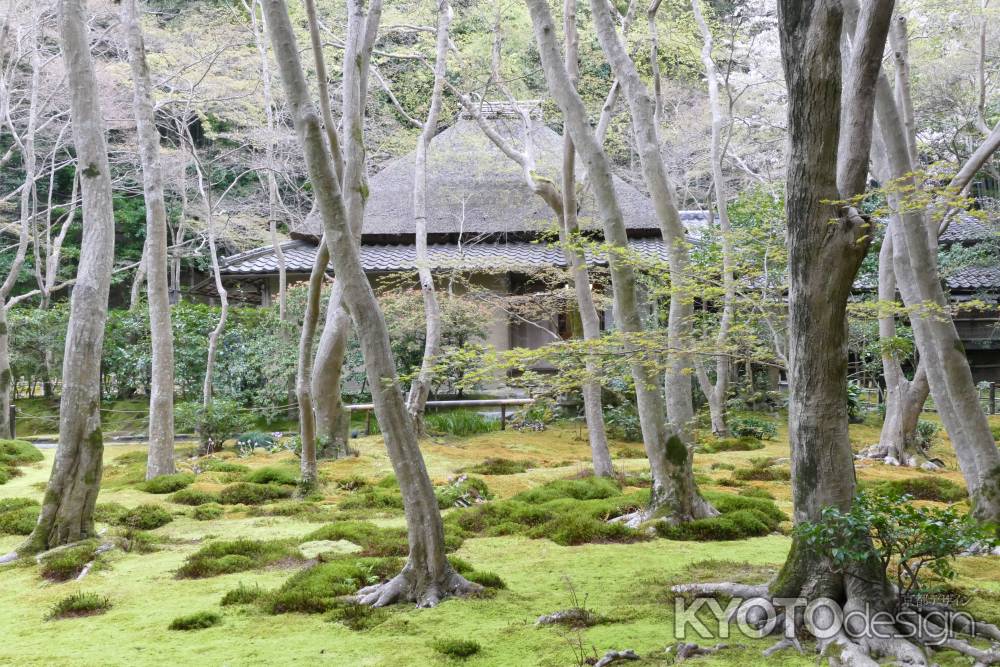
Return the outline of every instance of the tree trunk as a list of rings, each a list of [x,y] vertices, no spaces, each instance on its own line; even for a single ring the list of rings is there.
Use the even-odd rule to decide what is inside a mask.
[[[424,413],[436,362],[441,350],[441,310],[435,291],[427,245],[427,155],[430,143],[436,132],[437,121],[441,110],[449,40],[449,28],[452,12],[448,0],[439,0],[434,81],[428,114],[417,142],[415,153],[415,164],[413,198],[413,212],[415,232],[416,260],[425,314],[425,343],[421,366],[416,377],[411,383],[407,403],[407,407],[418,434],[424,434]]]
[[[330,152],[324,144],[318,116],[310,101],[293,31],[283,0],[263,0],[271,39],[277,53],[292,118],[302,146],[324,224],[327,244],[334,264],[338,284],[342,286],[345,303],[349,304],[361,344],[376,411],[390,457],[403,497],[408,530],[409,556],[401,573],[385,584],[363,589],[359,594],[362,603],[380,605],[407,600],[422,606],[432,606],[448,595],[461,594],[480,589],[456,573],[445,556],[443,524],[434,493],[396,375],[386,324],[360,261],[359,248],[345,202],[345,195],[335,175]],[[356,40],[362,46],[348,65],[365,71],[380,16],[381,4],[374,0],[366,18],[357,0],[349,2],[349,42]],[[363,126],[357,134],[349,133],[345,172],[364,168],[352,163],[352,158],[364,157],[363,147],[351,145],[363,142]],[[360,118],[366,88],[361,86],[354,101]]]
[[[600,321],[593,297],[585,255],[580,249],[572,247],[578,230],[575,165],[575,148],[569,132],[563,132],[562,191],[563,195],[560,237],[574,287],[584,341],[598,342],[601,337]],[[614,473],[603,415],[602,388],[599,378],[599,370],[596,361],[588,357],[585,361],[586,376],[581,388],[594,474],[601,477],[611,477]],[[564,32],[566,43],[566,67],[573,87],[577,86],[579,74],[578,40],[576,11],[577,0],[564,0]]]
[[[162,170],[159,154],[159,134],[155,122],[152,98],[152,87],[136,0],[126,0],[123,5],[123,22],[127,35],[134,90],[134,106],[142,165],[147,227],[144,253],[152,351],[152,366],[150,391],[149,444],[146,480],[175,472],[173,399],[174,385],[174,352],[168,288],[167,225]]]
[[[662,395],[658,389],[655,372],[634,354],[631,365],[644,444],[654,478],[650,512],[640,517],[655,516],[678,522],[711,515],[716,512],[699,494],[693,479],[691,453],[680,437],[668,428]],[[590,126],[582,101],[574,89],[566,71],[555,40],[555,28],[546,0],[528,0],[529,7],[548,89],[563,113],[565,124],[586,167],[599,209],[607,243],[627,254],[628,242],[624,221],[614,188],[610,165]],[[641,335],[642,329],[635,272],[619,252],[610,252],[609,257],[616,321],[627,339]],[[629,352],[634,351],[634,343],[628,343]]]
[[[300,436],[302,447],[300,462],[302,487],[306,490],[313,488],[318,483],[317,458],[316,417],[313,404],[312,381],[313,343],[318,322],[321,294],[325,272],[331,258],[324,238],[318,247],[315,261],[311,271],[305,309],[300,336],[296,381],[296,393],[299,410]]]
[[[351,319],[343,305],[343,288],[338,279],[331,290],[328,302],[325,324],[321,335],[312,369],[312,394],[315,398],[314,408],[316,420],[316,434],[318,441],[323,443],[317,454],[320,458],[341,458],[348,453],[350,432],[350,413],[345,409],[341,392],[341,381],[348,340],[352,329]]]
[[[111,182],[98,88],[90,54],[87,24],[81,0],[61,0],[59,6],[62,52],[70,83],[72,124],[83,198],[83,233],[76,281],[72,293],[63,369],[63,389],[60,406],[60,426],[59,443],[38,522],[33,532],[18,550],[21,554],[37,552],[92,536],[94,532],[93,513],[99,489],[102,470],[103,442],[100,418],[100,364],[114,251],[114,225]]]
[[[11,427],[10,416],[14,383],[10,359],[8,323],[6,318],[7,312],[6,306],[0,303],[0,439],[8,439],[13,438],[14,434]]]

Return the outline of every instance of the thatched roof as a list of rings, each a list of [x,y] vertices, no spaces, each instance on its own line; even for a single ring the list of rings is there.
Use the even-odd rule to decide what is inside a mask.
[[[473,120],[462,118],[432,139],[428,159],[428,232],[432,240],[445,240],[445,236],[513,233],[524,235],[544,229],[554,221],[551,210],[524,182],[520,167],[492,143]],[[412,193],[414,178],[414,154],[410,153],[388,163],[370,179],[363,233],[371,241],[403,243],[413,235]],[[615,178],[616,188],[627,226],[638,235],[655,235],[659,228],[651,203],[645,195],[621,179]],[[532,126],[537,172],[558,182],[561,169],[562,138],[538,120]],[[524,143],[523,123],[519,118],[499,117],[491,120],[501,135],[521,151]],[[292,237],[315,241],[322,232],[319,216],[311,216],[292,232]],[[599,228],[592,193],[582,194],[580,221],[584,228]]]

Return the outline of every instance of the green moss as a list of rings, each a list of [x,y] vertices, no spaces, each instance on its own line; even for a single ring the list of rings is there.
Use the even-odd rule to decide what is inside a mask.
[[[259,484],[243,482],[226,487],[219,493],[219,501],[223,504],[234,504],[257,505],[273,500],[290,497],[295,492],[293,488],[277,484]]]
[[[212,503],[218,503],[220,497],[216,494],[200,490],[187,488],[174,493],[168,500],[174,503],[192,506],[197,506]]]
[[[143,504],[129,510],[122,514],[115,523],[122,526],[134,529],[145,530],[152,530],[164,526],[172,521],[172,516],[169,511],[159,505]]]
[[[117,503],[110,502],[108,503],[99,503],[96,505],[93,517],[96,522],[105,523],[113,525],[120,525],[124,516],[129,509]]]
[[[347,601],[339,601],[329,615],[328,620],[338,623],[354,631],[362,631],[378,626],[388,618],[387,612],[383,609],[375,608],[371,606]]]
[[[292,613],[323,613],[334,609],[338,603],[338,598],[355,593],[359,588],[385,580],[398,573],[402,567],[402,561],[395,558],[365,558],[344,557],[319,564],[295,574],[277,590],[267,595],[264,604],[266,610],[273,614]]]
[[[222,517],[224,513],[224,508],[220,505],[216,503],[210,503],[203,505],[199,505],[194,508],[191,513],[192,518],[199,521],[203,521],[214,520]]]
[[[257,603],[263,597],[264,592],[259,585],[247,586],[241,582],[237,588],[229,591],[225,594],[220,602],[220,606],[244,605]]]
[[[265,467],[254,470],[245,477],[246,482],[258,484],[275,484],[296,486],[298,479],[297,472],[283,468],[271,467]]]
[[[355,491],[340,503],[340,508],[347,510],[356,509],[379,510],[403,510],[403,499],[398,487],[388,487],[381,485],[364,487]]]
[[[388,528],[378,527],[371,523],[360,521],[340,521],[320,528],[305,536],[302,541],[314,541],[325,540],[334,541],[345,540],[363,547],[359,555],[376,557],[407,556],[409,549],[407,535],[405,527]],[[445,540],[445,548],[448,553],[457,549],[463,544],[460,531],[446,531]]]
[[[509,475],[523,473],[536,464],[531,461],[517,461],[505,458],[488,458],[482,462],[464,469],[465,472],[483,475]]]
[[[707,453],[729,452],[736,451],[750,451],[759,450],[764,448],[764,443],[759,439],[747,437],[740,438],[721,438],[708,440],[700,444],[701,448]]]
[[[191,484],[195,481],[195,475],[188,473],[174,473],[176,474],[162,475],[147,481],[140,486],[140,489],[148,493],[155,494],[163,494],[172,493],[183,489]]]
[[[719,516],[700,519],[675,525],[657,521],[655,525],[658,534],[669,539],[691,541],[737,540],[770,534],[776,530],[780,522],[787,520],[787,516],[769,499],[707,492],[703,496],[720,512]]]
[[[902,479],[873,482],[863,482],[859,487],[892,496],[909,495],[916,499],[943,502],[956,502],[964,500],[969,496],[965,487],[943,477],[928,475],[923,475]]]
[[[570,498],[581,500],[608,498],[621,495],[621,490],[615,482],[607,478],[597,477],[590,477],[578,480],[557,480],[515,495],[513,499],[532,504],[539,504],[561,498]]]
[[[0,439],[0,463],[10,465],[25,465],[42,461],[44,457],[42,453],[29,442],[21,440],[6,440]]]
[[[106,613],[111,607],[111,603],[108,597],[92,593],[79,592],[61,599],[51,608],[46,616],[46,620],[52,620],[88,616]]]
[[[446,509],[460,505],[464,506],[492,498],[491,494],[485,481],[476,477],[465,477],[434,489],[439,508]]]
[[[667,440],[666,447],[666,456],[668,461],[675,466],[681,466],[685,465],[688,455],[688,449],[678,435],[673,435]]]
[[[455,659],[466,659],[480,652],[482,648],[478,642],[472,640],[456,639],[439,639],[431,642],[431,647],[439,654]]]
[[[169,629],[176,631],[191,631],[205,629],[222,624],[222,617],[218,613],[205,611],[176,618],[170,623]]]
[[[40,573],[43,578],[56,582],[66,581],[77,577],[86,565],[97,558],[96,550],[98,546],[97,540],[89,540],[74,546],[62,549],[48,555],[40,562]]]
[[[245,473],[249,471],[248,466],[237,464],[222,460],[209,458],[211,459],[202,459],[198,464],[202,470],[208,472],[231,473]]]
[[[30,535],[36,525],[40,509],[39,503],[33,499],[23,498],[0,499],[0,535]]]
[[[177,572],[177,578],[203,578],[243,571],[266,566],[287,558],[301,559],[301,555],[296,547],[290,541],[284,540],[265,541],[243,539],[239,540],[215,542],[205,546],[189,557]]]

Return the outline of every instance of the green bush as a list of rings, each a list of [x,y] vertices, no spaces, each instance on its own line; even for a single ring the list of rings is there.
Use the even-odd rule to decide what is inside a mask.
[[[174,473],[176,474],[163,475],[144,482],[139,488],[147,493],[156,494],[166,494],[175,492],[185,488],[190,485],[195,481],[195,475],[190,473]]]
[[[53,620],[102,614],[108,611],[112,606],[109,598],[95,593],[78,592],[62,599],[52,606],[46,616],[46,620]]]
[[[250,414],[242,410],[236,402],[224,399],[215,399],[207,408],[199,402],[180,403],[175,408],[175,423],[177,431],[192,431],[198,435],[203,452],[211,453],[220,449],[225,441],[249,429],[252,423]]]
[[[298,476],[297,472],[286,469],[274,467],[263,467],[258,469],[254,470],[245,477],[245,481],[258,484],[267,484],[271,483],[295,486],[298,482]]]
[[[199,505],[194,507],[191,513],[191,517],[196,520],[201,521],[215,520],[223,516],[224,512],[224,508],[220,505],[216,503],[208,503],[210,504]]]
[[[218,503],[219,497],[217,494],[200,490],[187,488],[173,494],[169,499],[171,502],[184,505],[195,506],[203,505],[211,503]]]
[[[463,410],[459,409],[442,412],[427,412],[424,418],[425,425],[429,433],[446,434],[463,437],[500,430],[500,424],[498,420],[485,417],[477,412],[470,410]]]
[[[465,659],[480,652],[482,646],[477,642],[472,640],[454,639],[437,639],[432,642],[431,647],[437,652],[452,659]]]
[[[239,456],[244,457],[252,455],[257,447],[268,450],[273,449],[276,443],[275,439],[272,435],[258,431],[250,431],[237,436],[235,446]]]
[[[228,505],[242,504],[247,505],[258,505],[273,500],[290,497],[294,492],[293,488],[276,484],[259,484],[244,482],[225,487],[219,494],[219,502]]]
[[[144,530],[152,530],[163,526],[172,521],[172,516],[169,511],[158,505],[144,504],[126,511],[118,520],[116,524],[133,529]]]
[[[360,588],[378,583],[398,574],[404,563],[398,558],[367,558],[344,557],[321,563],[297,573],[290,578],[277,590],[267,595],[264,606],[271,614],[294,613],[323,613],[334,609],[338,604],[338,598],[355,593]]]
[[[728,423],[730,432],[737,438],[754,438],[760,440],[770,440],[776,437],[777,433],[777,429],[776,425],[769,421],[763,419],[752,417],[731,417]]]
[[[468,476],[463,476],[447,484],[435,488],[435,495],[440,508],[445,509],[457,506],[465,506],[493,498],[485,481],[480,478]]]
[[[246,586],[241,582],[236,589],[228,591],[223,597],[220,603],[221,606],[241,605],[254,604],[263,597],[264,591],[256,584],[252,587]]]
[[[40,510],[39,503],[33,499],[23,498],[0,499],[0,535],[29,535],[33,530],[37,521]]]
[[[222,624],[222,617],[218,613],[205,611],[189,615],[179,617],[174,619],[169,626],[169,630],[180,631],[191,631],[205,629]]]
[[[703,451],[707,453],[712,453],[738,451],[752,451],[764,448],[764,444],[760,439],[748,437],[741,437],[739,438],[720,438],[708,440],[700,444]]]
[[[616,406],[604,406],[604,420],[610,437],[621,440],[632,442],[642,442],[641,426],[635,405],[627,402]]]
[[[300,559],[301,555],[295,545],[286,540],[263,541],[244,539],[216,542],[204,546],[189,557],[177,572],[178,578],[203,578],[243,571],[266,566],[287,558]]]
[[[516,461],[504,458],[488,458],[482,462],[464,469],[465,472],[483,475],[511,475],[525,472],[528,469],[536,464],[532,461]]]
[[[942,428],[940,423],[921,419],[918,420],[915,435],[915,444],[923,451],[928,451],[938,438]]]
[[[96,559],[98,543],[94,540],[88,540],[77,545],[59,550],[44,557],[40,564],[40,573],[42,577],[51,581],[61,582],[76,578],[87,564]]]
[[[862,489],[869,490],[885,496],[894,497],[905,495],[920,500],[943,502],[958,502],[968,498],[968,493],[965,487],[946,478],[932,475],[921,475],[908,478],[875,482],[864,482],[860,485]]]

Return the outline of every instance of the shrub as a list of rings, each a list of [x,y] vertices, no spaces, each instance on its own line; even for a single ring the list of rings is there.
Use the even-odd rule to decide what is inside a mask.
[[[219,495],[219,503],[230,505],[240,504],[251,505],[258,505],[273,500],[290,497],[295,489],[276,484],[258,484],[245,482],[231,485],[223,489]]]
[[[201,460],[198,464],[202,470],[208,472],[231,473],[245,473],[249,471],[248,466],[232,463],[227,461],[211,458]]]
[[[441,412],[428,412],[424,418],[425,426],[430,433],[447,434],[462,437],[500,430],[499,420],[488,418],[475,411],[458,409]]]
[[[918,448],[925,452],[930,449],[937,439],[942,429],[941,424],[932,421],[920,419],[918,420],[915,435],[915,443]]]
[[[729,420],[728,426],[731,432],[736,438],[754,438],[760,440],[770,440],[777,436],[777,427],[771,422],[763,419],[752,417],[734,417]]]
[[[175,423],[178,431],[192,431],[196,433],[201,443],[202,451],[210,453],[221,448],[224,441],[233,437],[237,434],[248,430],[252,422],[251,416],[242,410],[234,401],[223,399],[215,399],[207,408],[199,402],[180,403],[175,408]]]
[[[534,466],[534,462],[530,461],[516,461],[504,458],[488,458],[481,463],[465,468],[464,472],[486,475],[511,475],[525,472],[528,468]]]
[[[0,535],[29,535],[34,529],[40,510],[39,503],[33,499],[21,498],[0,499]]]
[[[224,508],[220,505],[216,503],[211,503],[203,505],[199,505],[194,508],[191,513],[192,518],[199,521],[215,520],[223,516],[224,512]]]
[[[222,624],[222,618],[218,613],[204,611],[193,614],[176,618],[169,625],[169,630],[180,631],[191,631],[205,629]]]
[[[264,591],[256,584],[252,587],[246,586],[241,582],[236,589],[228,591],[223,597],[220,603],[221,606],[242,605],[252,604],[258,601],[264,595]]]
[[[163,526],[172,521],[172,515],[165,509],[159,505],[147,504],[143,504],[126,511],[118,520],[115,524],[134,529],[145,530],[152,530]]]
[[[194,489],[187,488],[173,494],[169,499],[171,502],[184,505],[197,506],[213,503],[218,503],[219,495],[210,492]]]
[[[363,558],[343,557],[308,568],[293,575],[277,590],[268,595],[264,606],[271,614],[294,613],[324,613],[337,607],[339,597],[353,594],[361,587],[378,583],[398,573],[402,566],[402,561],[396,558]]]
[[[439,508],[444,509],[457,506],[465,507],[491,498],[492,496],[485,481],[479,478],[462,475],[458,478],[443,486],[435,487],[435,494]]]
[[[642,442],[641,428],[637,411],[633,404],[627,402],[617,406],[605,406],[604,411],[604,420],[608,431],[608,435],[616,439],[632,442]]]
[[[78,592],[60,600],[51,608],[45,618],[49,620],[97,615],[107,612],[111,607],[110,598],[93,593]]]
[[[472,640],[452,639],[438,639],[431,642],[431,647],[437,652],[450,658],[459,659],[465,659],[478,653],[482,647],[478,642]]]
[[[291,470],[274,467],[263,467],[253,471],[246,476],[245,481],[258,484],[269,484],[271,483],[295,486],[298,481],[297,473]]]
[[[275,446],[276,442],[274,437],[270,434],[257,431],[251,431],[239,435],[236,439],[235,447],[238,455],[242,457],[246,457],[252,455],[256,448],[271,449]]]
[[[143,491],[153,494],[164,494],[176,492],[187,487],[195,481],[195,475],[190,473],[175,473],[177,474],[164,475],[154,478],[143,483],[140,487]]]
[[[86,565],[97,558],[97,541],[90,540],[80,544],[59,550],[43,558],[40,564],[40,573],[43,578],[56,582],[66,581],[77,577]]]
[[[737,438],[723,438],[711,439],[700,444],[704,452],[709,453],[740,451],[752,451],[762,449],[764,446],[760,439],[748,437],[741,437]]]
[[[964,500],[969,496],[965,487],[946,478],[932,475],[921,475],[902,479],[873,482],[866,482],[861,485],[863,489],[869,489],[884,496],[893,497],[906,495],[916,499],[941,502],[956,502]]]
[[[266,566],[287,558],[302,558],[297,549],[291,542],[284,540],[263,541],[244,539],[218,542],[206,545],[189,557],[177,572],[178,578],[203,578],[243,571]]]

